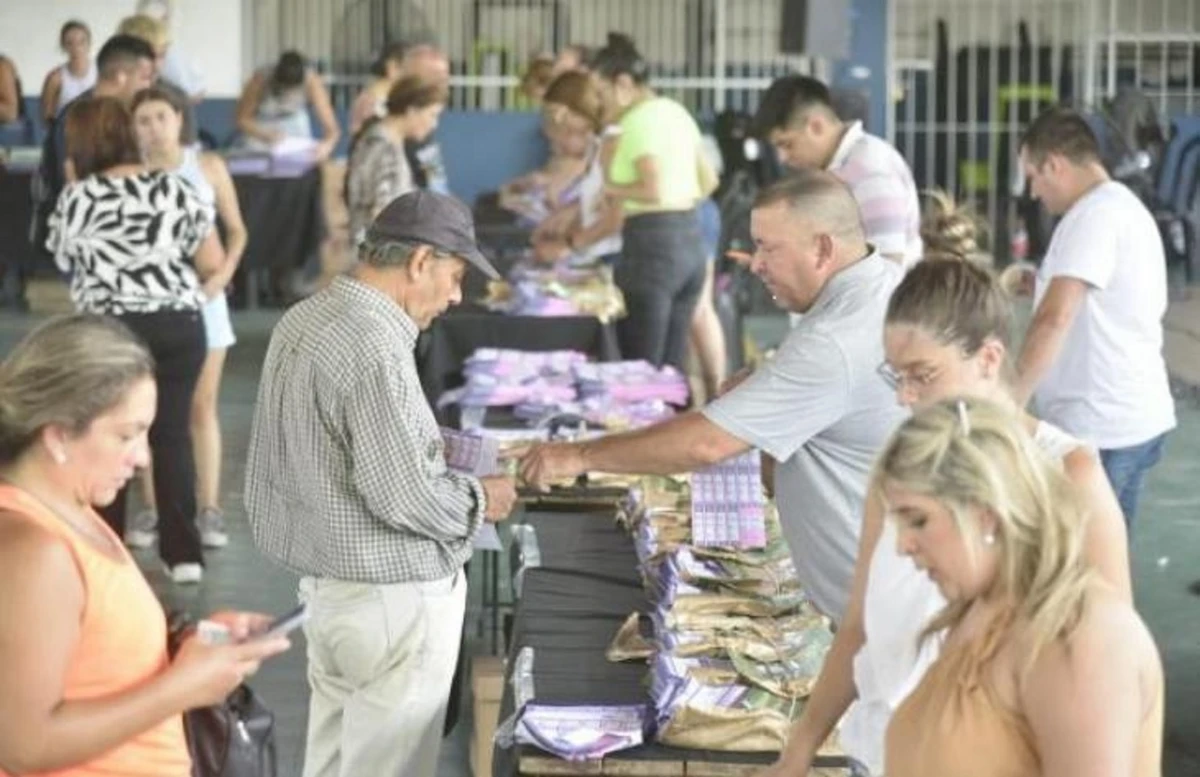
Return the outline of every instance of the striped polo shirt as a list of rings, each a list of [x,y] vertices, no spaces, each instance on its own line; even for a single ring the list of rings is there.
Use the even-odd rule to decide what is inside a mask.
[[[866,133],[860,120],[848,125],[827,170],[847,184],[859,206],[867,239],[882,255],[903,258],[906,269],[920,259],[923,250],[920,234],[920,204],[913,176],[905,160],[893,146],[881,138]]]

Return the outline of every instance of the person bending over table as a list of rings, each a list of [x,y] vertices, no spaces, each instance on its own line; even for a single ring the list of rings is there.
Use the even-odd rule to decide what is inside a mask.
[[[222,156],[183,145],[183,117],[188,105],[177,92],[152,87],[137,94],[133,103],[134,125],[143,159],[150,168],[174,173],[188,181],[204,203],[215,207],[225,231],[225,255],[221,269],[204,281],[201,315],[205,326],[207,352],[192,399],[191,429],[197,476],[197,525],[203,546],[211,548],[223,547],[229,542],[220,501],[222,445],[218,408],[219,388],[227,351],[236,342],[226,294],[247,245],[247,234],[233,182]],[[152,471],[148,469],[141,478],[145,509],[134,515],[126,529],[125,541],[132,547],[148,547],[153,544],[158,521]]]
[[[499,205],[539,226],[552,214],[578,202],[581,188],[586,177],[590,159],[588,142],[561,120],[561,111],[547,110],[542,111],[542,132],[550,146],[550,156],[542,167],[504,183],[499,190]]]
[[[544,121],[573,147],[583,147],[588,163],[578,185],[578,200],[555,211],[533,231],[532,240],[537,258],[547,261],[559,261],[573,252],[587,260],[615,262],[621,249],[620,233],[622,214],[619,204],[604,196],[605,179],[603,149],[605,127],[603,106],[595,80],[586,73],[574,71],[559,75],[545,92],[543,107]]]
[[[285,638],[242,641],[270,618],[244,613],[222,613],[208,618],[229,628],[235,644],[209,645],[194,637],[186,640],[173,660],[168,657],[168,629],[164,612],[138,565],[94,509],[111,503],[139,466],[148,463],[147,433],[155,421],[157,398],[154,359],[139,338],[113,317],[82,314],[51,319],[24,337],[0,366],[0,635],[0,774],[54,774],[63,777],[189,777],[192,773],[181,714],[189,709],[219,704],[265,659],[289,647]]]
[[[337,145],[341,131],[330,101],[328,90],[321,76],[309,67],[301,53],[289,50],[283,53],[275,65],[258,69],[244,87],[236,109],[237,127],[242,134],[244,147],[265,152],[284,139],[315,139],[308,110],[311,105],[321,126],[322,136],[315,149],[314,157],[318,162],[327,159]]]
[[[495,279],[499,276],[477,248],[470,211],[457,199],[419,190],[398,197],[379,214],[367,232],[356,268],[284,314],[271,336],[254,413],[246,471],[246,510],[260,551],[300,575],[300,595],[312,612],[305,627],[311,695],[304,777],[355,775],[434,777],[447,702],[458,655],[466,592],[463,564],[472,556],[475,536],[483,522],[504,520],[516,501],[512,477],[478,478],[448,471],[440,429],[423,393],[413,352],[419,332],[461,298],[461,282],[469,264]]]
[[[701,135],[693,118],[679,102],[656,95],[648,85],[649,67],[628,37],[614,33],[590,64],[598,77],[607,114],[622,127],[608,172],[607,195],[621,202],[625,215],[622,239],[622,253],[614,271],[614,280],[625,296],[627,315],[616,324],[623,357],[684,369],[693,312],[704,285],[706,261],[696,207],[716,189],[718,179],[703,153]]]
[[[1118,596],[1131,599],[1127,538],[1120,509],[1094,450],[1057,428],[1017,410],[1007,382],[1012,373],[1007,356],[1013,311],[1005,294],[990,271],[961,259],[926,259],[910,270],[890,299],[883,338],[887,359],[882,367],[903,406],[922,408],[949,396],[975,396],[1006,404],[1045,455],[1058,464],[1089,515],[1083,556]],[[845,712],[839,738],[846,753],[868,766],[872,775],[883,774],[884,736],[896,706],[921,678],[936,655],[936,642],[927,641],[919,652],[920,634],[928,620],[946,604],[935,585],[897,552],[896,525],[886,521],[883,495],[876,484],[868,494],[850,604],[812,693],[776,766],[762,777],[806,774],[816,753]],[[961,254],[974,246],[973,228],[960,222],[956,227],[942,215],[942,224],[960,235],[955,241],[927,232],[923,235],[927,252],[943,256]]]
[[[857,207],[847,187],[828,173],[812,171],[781,181],[759,194],[750,218],[756,250],[750,269],[764,281],[780,307],[806,314],[798,326],[789,331],[776,356],[739,385],[700,411],[690,412],[645,429],[586,442],[536,445],[521,458],[520,473],[527,482],[541,486],[590,471],[663,474],[697,470],[756,447],[779,462],[773,478],[784,531],[801,583],[816,605],[836,622],[842,619],[849,599],[863,505],[872,461],[903,414],[878,369],[884,355],[881,336],[886,303],[903,272],[865,242]]]
[[[876,472],[896,535],[897,548],[934,582],[947,603],[926,625],[922,638],[940,643],[940,655],[895,713],[887,730],[884,773],[891,777],[968,774],[977,777],[1021,775],[1098,775],[1154,777],[1161,774],[1164,709],[1164,672],[1152,637],[1127,597],[1090,569],[1085,557],[1087,512],[1057,461],[1045,455],[1009,404],[964,398],[946,400],[916,413],[896,434],[881,455]]]

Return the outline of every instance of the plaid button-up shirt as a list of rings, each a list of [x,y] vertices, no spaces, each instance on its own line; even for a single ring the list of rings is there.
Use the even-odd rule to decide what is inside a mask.
[[[447,471],[441,434],[420,384],[413,353],[418,331],[413,321],[383,293],[348,277],[340,277],[324,290],[289,310],[274,329],[263,368],[252,428],[246,476],[246,509],[259,550],[301,575],[380,584],[433,580],[451,576],[469,558],[485,506],[485,495],[477,478]]]

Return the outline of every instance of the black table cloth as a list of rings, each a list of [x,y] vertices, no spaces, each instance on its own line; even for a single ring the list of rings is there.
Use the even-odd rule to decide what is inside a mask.
[[[32,216],[31,185],[33,171],[11,170],[0,166],[0,261],[6,276],[13,268],[23,275],[29,275],[36,271],[40,274],[52,276],[55,272],[49,252],[35,250],[29,241],[29,229]]]
[[[298,177],[263,177],[255,175],[234,175],[233,179],[244,221],[248,231],[248,244],[235,280],[239,300],[253,307],[260,301],[259,286],[265,281],[272,298],[288,295],[286,286],[297,272],[306,271],[315,277],[319,270],[321,247],[328,234],[324,210],[321,170],[317,167]]]
[[[604,653],[625,618],[632,612],[647,612],[650,606],[643,590],[632,540],[625,531],[615,525],[615,513],[576,513],[556,511],[529,511],[523,520],[535,529],[542,566],[525,570],[520,599],[517,603],[500,713],[502,723],[514,712],[511,673],[517,655],[524,646],[534,648],[533,679],[536,700],[544,703],[570,705],[650,703],[645,682],[648,670],[643,662],[611,663]],[[652,743],[608,756],[604,762],[663,762],[750,765],[769,765],[776,757],[769,753],[738,753],[680,749]],[[521,757],[545,755],[535,748],[519,746],[509,750],[494,748],[493,774],[499,777],[516,777]],[[819,758],[816,767],[846,768],[843,758]]]

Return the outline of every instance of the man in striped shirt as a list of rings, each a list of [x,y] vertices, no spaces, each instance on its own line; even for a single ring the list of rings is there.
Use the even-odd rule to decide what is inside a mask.
[[[883,255],[907,268],[921,258],[919,201],[912,173],[903,157],[887,141],[865,132],[861,121],[845,122],[837,116],[829,89],[820,81],[806,76],[790,75],[776,79],[764,94],[756,118],[758,133],[772,144],[781,162],[791,169],[824,169],[847,183],[859,207],[868,241]]]

